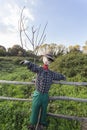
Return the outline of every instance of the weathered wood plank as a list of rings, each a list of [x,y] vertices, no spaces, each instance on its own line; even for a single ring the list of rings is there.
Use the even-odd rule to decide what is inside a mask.
[[[70,120],[74,120],[83,121],[83,120],[87,121],[87,118],[86,117],[82,117],[72,116],[67,115],[59,114],[48,113],[47,115],[55,118],[61,118]]]
[[[4,80],[0,80],[0,83],[3,84],[16,84],[25,85],[36,84],[33,82],[28,82],[16,81],[10,81]]]
[[[57,84],[68,85],[81,86],[87,86],[87,82],[73,82],[61,81],[53,81],[53,83]]]
[[[77,98],[67,97],[63,96],[60,96],[56,97],[49,97],[49,100],[54,100],[52,101],[57,100],[67,100],[72,101],[83,102],[87,102],[87,99]],[[8,100],[21,101],[31,101],[33,99],[29,99],[17,98],[8,97],[0,96],[0,99],[3,100]]]
[[[81,123],[81,130],[87,130],[87,120],[83,120]]]
[[[83,102],[87,102],[87,99],[79,98],[70,97],[64,96],[52,96],[54,97],[50,97],[49,99],[54,101],[55,100],[65,100],[72,101]]]
[[[73,82],[59,81],[53,81],[54,84],[57,84],[68,85],[81,86],[87,86],[87,82]],[[35,84],[35,82],[29,82],[15,81],[10,81],[4,80],[0,80],[0,83],[3,84],[22,84],[26,85]]]
[[[28,99],[20,98],[16,98],[8,97],[0,96],[0,100],[4,100],[15,101],[28,101],[28,102],[32,101],[32,99]]]

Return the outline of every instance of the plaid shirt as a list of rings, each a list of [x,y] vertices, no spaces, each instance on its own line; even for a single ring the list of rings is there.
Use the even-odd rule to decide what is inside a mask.
[[[49,90],[51,86],[53,80],[59,80],[57,81],[61,80],[65,80],[65,78],[62,74],[58,73],[56,73],[48,69],[49,70],[46,70],[42,67],[37,66],[39,65],[34,64],[31,62],[30,62],[27,64],[28,68],[29,69],[33,72],[37,73],[37,77],[35,82],[36,88],[36,90],[42,93],[48,93]]]

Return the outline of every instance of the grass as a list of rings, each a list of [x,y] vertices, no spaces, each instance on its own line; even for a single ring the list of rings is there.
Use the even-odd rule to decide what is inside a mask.
[[[0,80],[5,80],[24,81],[31,81],[35,74],[28,70],[27,67],[20,65],[19,62],[25,58],[22,57],[1,57],[0,60]],[[26,124],[28,121],[28,116],[31,111],[30,107],[31,105],[31,103],[27,102],[21,103],[23,102],[13,102],[1,101],[0,103],[1,115],[1,119],[3,118],[4,121],[3,122],[7,119],[7,124],[3,123],[2,130],[7,130],[6,127],[7,129],[6,125],[9,127],[8,123],[11,123],[11,121],[13,119],[13,123],[16,123],[19,121],[20,122],[24,120],[23,124],[24,122],[23,129],[21,130],[26,130]],[[70,115],[87,116],[87,107],[86,103],[79,103],[72,101],[55,101],[49,103],[48,110],[50,112],[63,114]],[[0,85],[0,96],[6,96],[24,98],[30,98],[32,93],[34,90],[34,86],[30,85],[31,86],[17,85],[16,86],[11,84],[10,85],[2,84],[4,85]],[[65,96],[76,97],[80,97],[87,98],[87,92],[86,87],[80,87],[77,89],[76,90],[75,86],[60,85],[56,84],[58,85],[53,84],[49,92],[50,96]],[[60,119],[56,120],[50,118],[50,122],[48,130],[52,130],[58,126],[58,129],[61,130],[75,130],[73,129],[79,130],[79,123],[75,124],[75,121],[68,121]],[[16,125],[14,129],[12,125],[9,129],[11,129],[15,130],[16,127]],[[3,115],[6,111],[6,113],[7,114],[4,119]],[[17,122],[14,118],[18,118]],[[26,114],[26,115],[23,115],[23,113],[24,112]],[[17,112],[19,114],[19,118],[17,114]],[[10,118],[11,115],[12,117],[12,119],[11,120]],[[73,126],[71,125],[73,122]],[[22,108],[23,110],[23,112],[22,113]],[[9,117],[9,121],[8,119]],[[14,125],[16,124],[12,124]],[[26,113],[29,113],[27,114]],[[20,128],[20,125],[19,126]]]

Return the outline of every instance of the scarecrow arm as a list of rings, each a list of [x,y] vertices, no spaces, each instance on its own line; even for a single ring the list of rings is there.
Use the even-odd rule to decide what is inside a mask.
[[[25,60],[23,61],[21,61],[20,64],[27,65],[27,68],[31,70],[33,72],[38,73],[41,67],[40,67],[37,65],[32,63],[32,62]]]
[[[53,80],[59,80],[57,81],[62,80],[66,80],[66,77],[63,75],[62,74],[53,72]]]

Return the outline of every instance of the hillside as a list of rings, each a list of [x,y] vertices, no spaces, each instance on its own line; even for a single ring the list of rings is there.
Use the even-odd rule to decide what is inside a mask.
[[[31,102],[20,102],[14,101],[16,102],[10,101],[4,101],[0,100],[0,126],[1,130],[27,130],[27,123],[29,122],[29,118],[31,111]],[[70,53],[59,57],[55,59],[55,62],[50,65],[50,69],[51,69],[57,72],[63,73],[67,77],[67,81],[79,81],[83,82],[83,81],[87,82],[87,55],[86,55],[79,53]],[[21,81],[31,81],[36,75],[28,70],[27,69],[25,66],[22,66],[18,63],[22,60],[26,58],[20,57],[0,57],[0,79],[4,80]],[[83,103],[71,101],[70,102],[64,101],[56,101],[54,102],[50,102],[48,106],[48,111],[54,113],[59,113],[68,115],[87,116],[87,111],[86,113],[87,107],[86,103]],[[49,95],[52,96],[65,96],[74,97],[87,98],[87,88],[82,86],[78,88],[74,86],[70,86],[64,85],[53,84],[50,90]],[[0,96],[16,97],[21,98],[31,98],[31,95],[35,89],[34,86],[30,85],[25,86],[23,85],[5,85],[0,84]],[[80,126],[79,122],[75,121],[71,121],[60,119],[58,119],[48,118],[49,125],[47,130],[80,130]],[[36,63],[39,64],[41,63]]]

